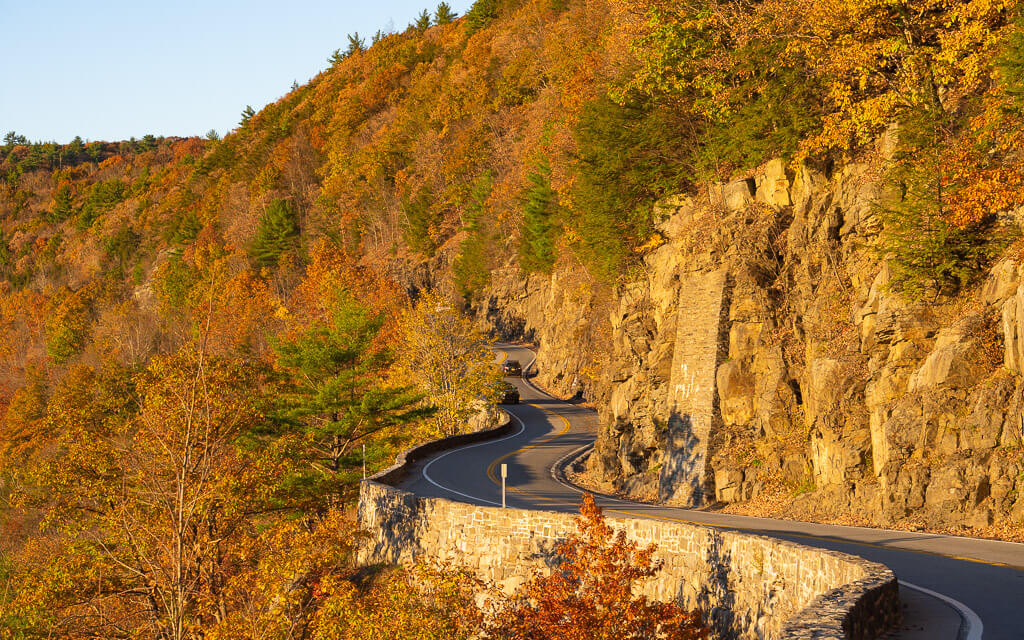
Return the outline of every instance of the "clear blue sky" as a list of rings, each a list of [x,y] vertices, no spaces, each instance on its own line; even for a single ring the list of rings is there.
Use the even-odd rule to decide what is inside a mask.
[[[33,140],[68,142],[77,134],[88,140],[119,140],[146,135],[202,135],[213,128],[222,134],[235,127],[247,103],[257,109],[285,94],[295,79],[301,84],[328,66],[327,59],[335,49],[347,47],[347,34],[356,32],[367,38],[378,29],[401,31],[426,7],[432,12],[439,0],[248,0],[93,0],[0,0],[0,135],[13,130]],[[448,0],[448,4],[461,16],[473,0]]]

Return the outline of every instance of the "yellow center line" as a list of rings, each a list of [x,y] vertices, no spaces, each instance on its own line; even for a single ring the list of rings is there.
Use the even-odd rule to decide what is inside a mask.
[[[759,529],[728,525],[723,525],[625,510],[606,507],[602,511],[648,519],[656,519],[724,530],[747,532],[762,535],[783,535],[802,539],[833,543],[838,542],[880,549],[943,557],[1003,568],[1016,568],[1005,563],[989,561],[973,558],[928,551],[881,545],[876,543],[852,540],[847,538],[839,538],[792,532],[772,532]],[[531,403],[529,405],[563,421],[565,425],[561,432],[503,455],[492,462],[487,469],[487,476],[496,485],[501,486],[495,470],[501,462],[517,454],[559,438],[571,428],[567,418],[545,407]],[[514,487],[507,487],[507,490],[558,505],[577,507],[578,503],[559,500]],[[655,508],[659,505],[649,505]]]
[[[500,485],[500,482],[497,477],[495,471],[496,467],[503,461],[517,454],[528,450],[556,439],[565,434],[570,428],[570,424],[567,418],[548,409],[536,404],[530,403],[529,405],[563,421],[564,425],[563,429],[558,433],[529,445],[525,446],[503,455],[492,462],[487,469],[487,477],[494,483]],[[521,491],[513,488],[514,491]],[[534,496],[539,498],[542,496]]]

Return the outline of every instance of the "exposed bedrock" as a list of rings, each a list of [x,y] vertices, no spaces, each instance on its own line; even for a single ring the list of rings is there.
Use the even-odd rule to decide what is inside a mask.
[[[634,498],[682,503],[747,501],[770,489],[796,497],[792,507],[824,517],[857,514],[881,524],[903,521],[932,526],[975,525],[1024,521],[1024,418],[1022,414],[1024,355],[1024,266],[1009,257],[997,262],[982,283],[952,300],[913,301],[892,290],[890,272],[876,250],[880,226],[877,209],[902,197],[882,184],[877,166],[853,163],[830,172],[804,165],[796,170],[774,159],[748,179],[709,186],[701,196],[668,198],[657,207],[662,243],[647,253],[634,281],[611,288],[592,282],[582,267],[559,266],[551,276],[523,276],[514,266],[494,273],[489,297],[475,309],[490,327],[507,336],[538,342],[539,382],[563,396],[579,395],[599,407],[601,426],[596,448],[587,465],[591,481]]]

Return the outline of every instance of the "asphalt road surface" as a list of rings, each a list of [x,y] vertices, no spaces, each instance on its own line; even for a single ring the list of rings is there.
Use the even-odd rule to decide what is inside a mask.
[[[599,495],[597,501],[610,516],[666,519],[756,533],[861,556],[888,565],[898,576],[906,609],[903,627],[887,638],[959,638],[963,640],[1024,640],[1024,544],[871,528],[838,526],[742,516],[632,502]],[[505,406],[513,418],[515,428],[510,436],[448,451],[419,462],[402,487],[418,494],[497,506],[501,506],[499,464],[508,464],[507,505],[516,508],[576,511],[582,491],[557,479],[551,469],[583,452],[594,442],[598,418],[593,410],[554,399],[529,383],[528,379],[507,378],[519,388],[522,404]],[[511,345],[500,345],[500,357],[520,360],[525,372],[535,356],[529,349]]]

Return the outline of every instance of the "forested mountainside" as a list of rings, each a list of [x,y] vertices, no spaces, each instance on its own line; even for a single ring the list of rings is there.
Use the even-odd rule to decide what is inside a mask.
[[[194,627],[222,629],[209,637],[316,620],[312,586],[281,597],[271,589],[294,572],[329,578],[339,549],[295,513],[330,521],[351,499],[365,441],[373,470],[407,442],[456,428],[465,408],[425,415],[431,389],[412,345],[434,309],[464,307],[489,329],[541,340],[541,375],[553,388],[586,396],[605,412],[591,481],[638,496],[649,494],[665,443],[665,364],[680,318],[675,297],[686,272],[726,268],[732,278],[717,436],[709,490],[723,502],[799,494],[875,522],[1020,527],[1022,501],[1017,306],[1019,208],[1024,199],[1024,14],[1017,0],[806,0],[743,2],[643,0],[478,0],[463,18],[441,9],[399,33],[379,33],[368,43],[353,35],[320,75],[258,112],[247,108],[237,129],[224,136],[63,145],[31,143],[12,132],[0,151],[0,446],[3,506],[0,575],[23,586],[2,612],[29,636],[41,629],[163,629],[151,574],[130,571],[99,531],[118,536],[118,551],[143,543],[128,526],[148,518],[144,468],[172,474],[173,461],[139,457],[159,446],[168,416],[226,426],[214,459],[218,487],[234,498],[203,503],[205,539],[217,553],[188,560],[197,591],[179,594]],[[366,390],[366,402],[332,405],[344,385]],[[420,305],[418,317],[410,301],[428,287],[444,293]],[[978,290],[994,266],[996,283],[979,301]],[[939,352],[949,356],[940,376],[928,362]],[[285,555],[309,566],[280,565]]]

